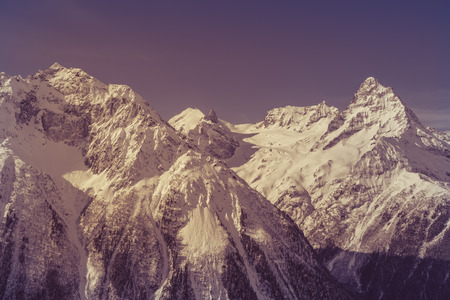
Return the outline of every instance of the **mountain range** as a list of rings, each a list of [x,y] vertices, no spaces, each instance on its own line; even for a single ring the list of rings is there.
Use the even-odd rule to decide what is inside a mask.
[[[234,125],[220,119],[212,109],[206,115],[197,109],[188,109],[166,122],[129,86],[104,84],[78,68],[66,68],[56,63],[49,68],[26,78],[0,74],[0,297],[6,299],[410,299],[444,299],[450,295],[450,215],[450,135],[424,126],[394,93],[373,78],[364,80],[347,109],[340,111],[323,103],[308,107],[282,107],[271,110],[260,123]]]

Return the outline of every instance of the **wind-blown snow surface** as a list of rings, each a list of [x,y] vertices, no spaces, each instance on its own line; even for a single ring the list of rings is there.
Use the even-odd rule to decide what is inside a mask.
[[[318,261],[315,253],[294,222],[257,192],[215,156],[225,158],[231,157],[239,143],[213,113],[199,116],[200,125],[184,128],[198,131],[190,136],[177,132],[126,85],[105,85],[79,69],[68,69],[55,64],[49,68],[25,79],[0,73],[0,297],[6,299],[36,298],[41,299],[212,299],[224,298],[235,299],[346,299],[350,297]]]
[[[309,107],[284,107],[269,111],[264,121],[256,124],[234,125],[223,122],[239,139],[240,146],[227,162],[241,177],[279,208],[288,214],[304,232],[306,237],[319,252],[334,276],[369,298],[438,298],[443,299],[450,295],[450,217],[449,213],[450,193],[450,148],[447,135],[422,126],[416,117],[389,88],[382,86],[375,78],[368,78],[362,84],[348,108],[341,112],[323,103]]]

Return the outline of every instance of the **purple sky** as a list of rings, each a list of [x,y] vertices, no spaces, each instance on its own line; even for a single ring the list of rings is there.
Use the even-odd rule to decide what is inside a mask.
[[[27,75],[48,67],[56,61],[67,67],[79,67],[106,83],[126,83],[144,97],[166,120],[188,107],[197,107],[206,112],[212,106],[221,118],[236,123],[261,121],[268,109],[288,105],[304,106],[316,104],[323,100],[341,109],[348,105],[360,83],[368,76],[375,76],[383,85],[391,86],[408,106],[414,110],[425,124],[450,131],[450,1],[330,1],[258,0],[188,1],[162,0],[156,1],[48,0],[32,1],[2,1],[0,12],[0,70],[11,75]]]

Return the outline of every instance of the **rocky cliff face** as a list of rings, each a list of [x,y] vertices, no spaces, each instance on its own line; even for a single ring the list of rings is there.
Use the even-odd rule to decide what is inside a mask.
[[[40,299],[194,299],[215,298],[276,299],[346,299],[350,297],[323,266],[298,227],[286,214],[278,210],[217,158],[231,158],[238,143],[213,112],[203,117],[186,135],[174,130],[138,95],[126,86],[105,85],[79,69],[68,69],[55,64],[49,68],[25,79],[0,74],[0,171],[0,297],[7,299],[35,298]]]

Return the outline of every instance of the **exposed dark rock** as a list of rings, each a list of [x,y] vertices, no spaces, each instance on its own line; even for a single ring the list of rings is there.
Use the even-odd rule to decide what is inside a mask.
[[[78,144],[82,144],[89,134],[90,116],[88,115],[79,117],[73,116],[69,116],[55,113],[51,111],[44,110],[42,114],[41,120],[44,131],[49,138],[56,142],[62,141],[66,141],[70,145]]]
[[[250,260],[255,267],[256,271],[260,278],[260,282],[263,292],[271,298],[280,299],[288,296],[283,294],[278,284],[275,276],[273,273],[274,271],[270,268],[269,263],[264,252],[260,248],[257,243],[244,233],[241,234],[242,243],[245,249],[249,256]]]
[[[20,110],[18,114],[16,114],[16,121],[19,123],[28,124],[32,118],[36,116],[38,114],[39,110],[35,105],[37,101],[37,96],[36,98],[35,92],[31,91],[27,93],[26,92],[25,98],[19,102],[19,110]]]
[[[237,253],[233,252],[228,252],[225,258],[222,271],[222,280],[228,293],[229,299],[257,299],[256,294],[251,285],[248,279],[248,275],[243,267],[243,262],[241,257]]]
[[[207,120],[208,120],[214,123],[218,123],[219,121],[217,116],[214,110],[212,109],[210,109],[207,115],[204,116],[204,119]]]

